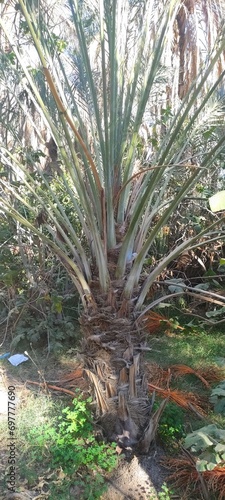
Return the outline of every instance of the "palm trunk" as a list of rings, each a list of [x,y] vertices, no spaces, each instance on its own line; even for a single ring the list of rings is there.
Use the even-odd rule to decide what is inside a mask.
[[[134,449],[140,452],[147,452],[156,432],[158,421],[166,403],[165,400],[156,413],[152,415],[153,398],[149,398],[144,366],[144,351],[146,351],[146,342],[144,333],[135,327],[135,318],[130,307],[128,312],[121,317],[121,298],[124,282],[114,281],[109,295],[101,294],[97,282],[91,288],[96,301],[97,309],[88,309],[82,314],[80,321],[83,333],[83,354],[85,371],[93,387],[96,403],[96,409],[99,421],[108,440],[116,441],[120,448],[128,450]]]

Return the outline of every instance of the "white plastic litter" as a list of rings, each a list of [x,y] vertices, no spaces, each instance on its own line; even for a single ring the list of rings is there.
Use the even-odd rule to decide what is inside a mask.
[[[22,354],[17,354],[10,356],[8,359],[8,360],[13,366],[17,366],[23,362],[28,361],[26,360],[30,359]]]

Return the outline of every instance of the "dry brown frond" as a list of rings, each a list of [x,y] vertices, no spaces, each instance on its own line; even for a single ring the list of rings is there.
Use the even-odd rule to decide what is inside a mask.
[[[224,500],[225,496],[225,461],[222,466],[216,466],[213,470],[209,471],[205,471],[203,472],[203,476],[208,487],[208,489],[212,491],[218,496],[218,500]]]
[[[41,387],[46,390],[49,389],[50,389],[61,392],[68,394],[74,397],[76,397],[76,393],[73,392],[67,389],[53,385],[48,384],[47,382],[45,383],[36,382],[36,381],[27,380],[26,383],[26,384],[30,384],[37,385],[40,387]]]
[[[208,388],[210,388],[210,386],[208,382],[199,372],[200,371],[195,370],[190,367],[186,365],[173,365],[169,367],[171,371],[173,376],[177,377],[188,374],[192,374],[199,378],[204,385]]]
[[[167,457],[161,460],[162,465],[166,468],[174,471],[167,478],[168,481],[172,483],[175,488],[180,488],[186,491],[190,491],[193,487],[197,485],[199,478],[199,474],[197,470],[196,471],[195,460],[191,461],[188,456],[182,456],[175,458]]]
[[[211,367],[204,368],[200,368],[198,371],[201,375],[203,378],[207,380],[209,384],[216,382],[219,382],[225,379],[225,369],[215,366],[209,366]]]
[[[77,388],[83,391],[87,391],[88,389],[88,383],[86,379],[84,377],[84,372],[83,368],[80,367],[65,375],[60,377],[58,380],[53,380],[50,382],[58,383],[62,386],[68,388],[72,388],[76,389]]]
[[[99,411],[100,409],[101,414],[103,414],[108,411],[108,405],[99,379],[95,373],[94,373],[90,370],[86,369],[85,371],[88,377],[91,381],[94,387],[96,400],[97,400]]]
[[[166,457],[161,462],[164,467],[173,471],[166,480],[172,483],[174,487],[182,489],[186,494],[192,491],[197,492],[197,491],[202,492],[203,498],[209,498],[209,492],[214,493],[219,500],[224,500],[225,496],[225,462],[221,465],[216,466],[213,470],[208,470],[201,472],[197,471],[196,466],[196,458],[186,450],[184,450],[181,456],[176,458]]]
[[[209,500],[209,494],[207,486],[203,473],[200,473],[196,468],[196,458],[190,453],[186,450],[183,449],[183,454],[176,458],[167,457],[161,461],[162,465],[167,468],[174,471],[167,479],[168,481],[172,483],[174,487],[182,489],[185,494],[185,498],[189,498],[189,494],[194,492],[195,496],[197,494],[196,498],[202,499]]]
[[[153,311],[150,311],[145,317],[144,315],[143,322],[144,327],[148,332],[150,334],[154,334],[159,331],[162,328],[163,322],[165,326],[166,325],[170,327],[172,326],[170,321],[164,316],[160,314]]]
[[[156,363],[146,363],[145,367],[145,371],[147,379],[149,383],[154,382],[155,385],[161,387],[168,387],[168,383],[171,375],[169,370],[165,370]]]
[[[184,392],[177,390],[163,389],[159,387],[152,384],[148,384],[149,389],[155,392],[164,398],[168,398],[179,406],[187,410],[191,410],[195,412],[199,417],[202,417],[206,414],[203,408],[204,404],[202,398],[201,398],[193,393],[189,392]]]
[[[188,374],[192,374],[199,378],[204,385],[209,389],[211,383],[220,381],[225,379],[225,370],[221,368],[214,366],[203,368],[196,370],[186,365],[178,364],[180,365],[172,365],[165,369],[161,368],[157,363],[146,363],[146,370],[147,376],[149,383],[154,382],[154,384],[160,387],[167,387],[170,380],[173,376],[176,378]]]
[[[144,432],[144,434],[143,439],[140,441],[139,446],[139,451],[141,451],[141,453],[147,453],[149,450],[150,445],[155,438],[159,423],[159,421],[163,412],[168,401],[167,399],[166,399],[162,401],[162,402],[158,409],[157,409],[153,415],[151,415],[149,423]]]
[[[83,369],[81,368],[77,368],[79,369],[76,369],[62,377],[61,378],[61,382],[69,382],[75,379],[77,379],[83,377]]]

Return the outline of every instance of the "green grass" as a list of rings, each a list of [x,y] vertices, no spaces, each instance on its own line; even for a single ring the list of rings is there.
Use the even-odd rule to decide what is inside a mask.
[[[172,364],[187,364],[193,368],[197,368],[201,366],[206,366],[214,364],[218,365],[218,358],[224,357],[225,361],[225,333],[214,330],[208,331],[200,327],[192,327],[192,330],[188,329],[185,330],[181,333],[176,333],[176,331],[172,337],[163,334],[157,337],[149,337],[149,343],[152,350],[148,356],[149,360],[157,362],[162,366],[168,366]]]
[[[16,438],[17,468],[17,473],[20,480],[21,484],[26,483],[28,489],[32,487],[39,482],[38,477],[43,473],[42,468],[36,459],[36,455],[37,447],[35,442],[30,442],[29,435],[33,428],[39,429],[45,427],[50,421],[53,426],[62,409],[62,405],[60,401],[56,401],[49,395],[41,393],[35,394],[30,391],[17,391],[18,401],[15,408],[16,428],[15,434]],[[6,418],[0,421],[0,434],[1,450],[7,454],[8,430]],[[6,475],[2,479],[2,484],[7,492],[7,486],[6,481],[7,477]],[[5,475],[7,472],[7,463],[5,463]]]
[[[173,332],[171,337],[163,333],[156,336],[149,336],[149,344],[152,349],[147,356],[148,361],[151,363],[155,362],[164,368],[168,368],[174,364],[181,364],[186,365],[194,369],[205,368],[212,366],[221,367],[221,361],[224,357],[224,380],[225,378],[225,332],[217,329],[207,329],[200,326],[188,326],[182,331],[177,330]],[[185,392],[193,392],[204,397],[208,400],[211,393],[211,389],[207,389],[195,375],[188,374],[171,381],[170,387],[178,389]],[[185,412],[184,423],[184,428],[186,433],[198,428],[209,423],[216,423],[220,428],[225,428],[225,416],[214,413],[212,408],[208,410],[207,417],[201,420],[193,413],[189,412]],[[211,385],[214,387],[217,383]]]
[[[61,499],[66,500],[77,497],[83,500],[91,500],[98,499],[106,488],[105,475],[116,467],[118,459],[114,446],[96,440],[94,430],[92,415],[90,409],[90,400],[84,401],[79,394],[73,401],[69,400],[69,406],[65,407],[65,399],[63,405],[46,394],[28,394],[24,395],[20,395],[18,405],[16,409],[16,439],[17,461],[17,491],[23,493],[24,489],[34,489],[41,493],[46,493],[49,500]],[[7,451],[7,431],[6,420],[1,425],[0,434],[2,438],[1,448]],[[3,487],[7,492],[7,469],[3,481]]]

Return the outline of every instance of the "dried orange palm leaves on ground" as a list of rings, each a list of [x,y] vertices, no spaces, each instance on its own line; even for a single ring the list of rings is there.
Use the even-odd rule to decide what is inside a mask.
[[[209,384],[217,382],[219,382],[225,379],[225,369],[220,367],[214,366],[208,366],[210,367],[205,367],[198,369],[198,373],[205,379],[207,380]]]
[[[167,387],[171,377],[171,373],[168,369],[164,369],[161,367],[156,363],[146,363],[145,367],[145,371],[147,380],[149,383],[153,382],[156,386],[163,387]]]
[[[70,373],[60,378],[57,382],[59,382],[62,386],[74,388],[78,388],[82,390],[87,390],[88,388],[88,383],[86,379],[84,377],[84,370],[81,368],[79,368],[74,370]]]
[[[211,493],[215,494],[218,500],[225,500],[225,464],[219,465],[212,470],[200,472],[196,469],[196,465],[197,459],[190,453],[186,450],[184,450],[181,456],[176,458],[168,457],[163,459],[162,463],[164,467],[173,471],[173,473],[168,476],[167,480],[172,483],[175,488],[182,489],[186,495],[191,494],[201,494],[202,492],[201,498],[208,499],[210,498],[209,494]]]
[[[182,455],[176,458],[171,457],[167,457],[161,460],[161,464],[166,468],[173,471],[167,478],[167,481],[171,483],[174,487],[183,490],[187,494],[191,492],[193,489],[197,490],[196,494],[199,489],[199,473],[196,469],[195,462],[195,458],[192,462],[188,456]]]
[[[161,461],[162,465],[166,468],[175,471],[167,477],[167,481],[171,483],[174,487],[180,489],[185,493],[185,498],[189,498],[190,495],[194,493],[199,500],[203,498],[205,500],[209,500],[209,496],[207,487],[204,479],[202,474],[196,468],[196,458],[189,453],[184,449],[181,456],[176,458],[167,457]]]
[[[76,396],[76,393],[67,388],[79,389],[83,391],[88,390],[88,382],[84,379],[83,374],[83,369],[79,368],[66,375],[61,377],[60,379],[49,382],[44,380],[43,382],[39,382],[28,380],[27,379],[26,384],[30,384],[37,385],[45,389],[49,389],[67,394],[68,394],[74,397]],[[60,385],[53,385],[52,382],[56,383]]]
[[[225,498],[225,462],[223,466],[216,466],[213,470],[209,471],[205,471],[203,472],[203,476],[205,480],[209,490],[211,491],[218,496],[218,500],[224,500]]]
[[[150,383],[154,380],[154,384],[158,386],[167,387],[169,382],[173,377],[176,378],[182,376],[191,374],[196,376],[205,386],[208,390],[210,388],[210,384],[213,383],[218,382],[225,379],[225,370],[216,366],[209,366],[204,368],[194,369],[186,365],[180,364],[170,366],[166,369],[161,367],[156,363],[146,363],[146,368],[147,378]]]
[[[164,386],[162,387],[168,386],[169,382],[173,377],[176,378],[189,374],[192,374],[199,378],[204,385],[209,389],[210,385],[207,379],[207,374],[206,369],[204,373],[205,377],[204,378],[200,370],[196,370],[186,365],[178,364],[180,365],[172,365],[166,369],[161,368],[160,366],[155,363],[147,363],[146,365],[147,377],[149,382],[154,381],[155,385],[160,386]],[[224,374],[222,378],[224,378]]]
[[[147,331],[150,334],[154,334],[160,330],[164,326],[171,328],[173,326],[171,321],[166,317],[160,314],[153,311],[151,311],[146,315],[145,315],[142,321],[144,327]]]
[[[148,386],[150,391],[154,391],[160,396],[164,398],[168,398],[179,406],[187,410],[192,411],[197,414],[200,418],[205,417],[206,413],[204,409],[205,403],[204,399],[191,392],[183,392],[178,390],[164,389],[157,386],[149,383]]]
[[[67,382],[67,381],[70,382],[72,380],[77,379],[83,377],[83,370],[82,368],[78,368],[63,376],[60,380]]]
[[[42,382],[37,382],[29,380],[28,381],[27,379],[26,384],[38,385],[37,386],[41,387],[46,390],[48,389],[52,389],[52,390],[68,394],[74,397],[76,396],[76,393],[73,392],[67,389],[53,385],[49,384],[46,382],[40,383]]]
[[[202,376],[198,370],[195,370],[190,367],[189,366],[180,364],[181,365],[174,365],[170,366],[170,370],[173,376],[177,377],[182,376],[188,374],[192,374],[199,378],[204,385],[208,388],[210,388],[210,385],[206,379]]]

